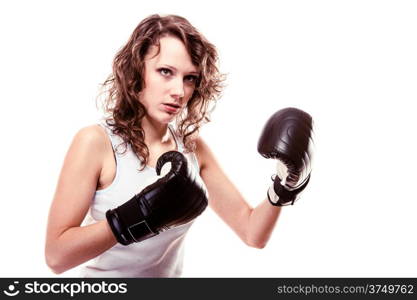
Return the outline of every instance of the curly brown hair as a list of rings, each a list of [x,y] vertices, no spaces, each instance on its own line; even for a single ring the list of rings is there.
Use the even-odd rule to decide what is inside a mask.
[[[106,96],[104,100],[104,109],[107,115],[106,120],[107,125],[111,128],[113,133],[119,135],[123,140],[124,151],[126,151],[128,143],[143,165],[142,169],[146,166],[149,156],[149,150],[145,142],[145,133],[141,125],[141,121],[146,114],[145,108],[139,100],[139,94],[145,86],[144,78],[145,58],[151,46],[156,46],[160,49],[160,38],[166,36],[172,36],[180,39],[184,44],[190,55],[193,64],[198,68],[199,74],[193,94],[182,113],[176,117],[177,132],[182,138],[186,151],[193,151],[195,147],[195,139],[202,125],[210,121],[209,117],[222,90],[225,75],[220,73],[217,66],[218,56],[216,48],[183,17],[172,15],[162,16],[155,14],[143,19],[133,32],[127,43],[116,55],[113,62],[113,72],[102,85],[103,92]]]

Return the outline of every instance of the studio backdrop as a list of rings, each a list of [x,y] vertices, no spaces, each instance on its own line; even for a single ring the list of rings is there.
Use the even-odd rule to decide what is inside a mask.
[[[417,213],[416,179],[417,161],[416,155],[417,45],[417,4],[413,1],[211,1],[197,3],[192,1],[9,1],[0,3],[1,150],[1,209],[0,228],[2,240],[0,264],[0,277],[78,277],[78,267],[56,276],[49,270],[43,258],[47,217],[64,157],[75,134],[81,128],[99,122],[102,112],[95,106],[99,86],[110,73],[113,57],[142,19],[154,13],[182,15],[189,20],[217,47],[220,57],[220,70],[227,75],[226,87],[212,115],[212,121],[202,128],[201,135],[211,148],[227,174],[251,205],[255,206],[265,198],[271,175],[275,173],[275,162],[257,154],[257,142],[263,126],[271,114],[284,107],[297,107],[311,114],[315,123],[315,158],[309,186],[295,206],[284,207],[270,241],[264,249],[248,248],[211,209],[207,209],[190,230],[185,245],[184,277],[202,277],[417,276],[416,243]]]

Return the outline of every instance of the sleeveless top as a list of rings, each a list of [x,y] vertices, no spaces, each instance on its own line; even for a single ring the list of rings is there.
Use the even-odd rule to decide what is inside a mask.
[[[182,271],[183,263],[184,239],[188,230],[194,221],[172,228],[146,240],[126,246],[117,244],[103,253],[84,264],[81,268],[81,277],[179,277]],[[121,205],[152,183],[169,172],[170,163],[164,164],[160,176],[157,176],[154,168],[147,166],[140,172],[141,162],[131,149],[129,144],[126,148],[126,152],[118,151],[117,147],[123,142],[122,138],[112,133],[109,127],[105,124],[100,124],[105,130],[111,142],[116,162],[116,172],[114,180],[108,187],[96,191],[83,224],[88,225],[104,219],[106,211]],[[187,159],[190,167],[194,169],[197,179],[202,182],[199,172],[199,165],[194,153],[183,153],[184,147],[181,140],[175,133],[170,123],[168,127],[177,145],[177,151],[182,152]]]

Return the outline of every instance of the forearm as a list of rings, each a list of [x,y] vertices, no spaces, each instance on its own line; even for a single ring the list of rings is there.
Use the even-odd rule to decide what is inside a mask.
[[[250,213],[248,223],[246,236],[246,240],[247,244],[253,247],[258,248],[264,248],[271,235],[279,216],[281,211],[281,207],[271,205],[267,198],[256,207],[252,209]]]
[[[54,272],[58,274],[77,266],[101,254],[113,246],[117,243],[106,220],[103,220],[93,224],[81,227],[73,227],[66,230],[56,238],[46,243],[45,253],[47,264]]]

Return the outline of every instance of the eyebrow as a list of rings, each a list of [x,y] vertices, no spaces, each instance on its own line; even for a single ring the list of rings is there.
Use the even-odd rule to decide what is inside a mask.
[[[165,66],[174,70],[174,71],[178,71],[178,69],[173,66],[166,64],[162,64]],[[198,75],[199,75],[199,72],[195,71],[190,71],[185,73],[189,74]]]

